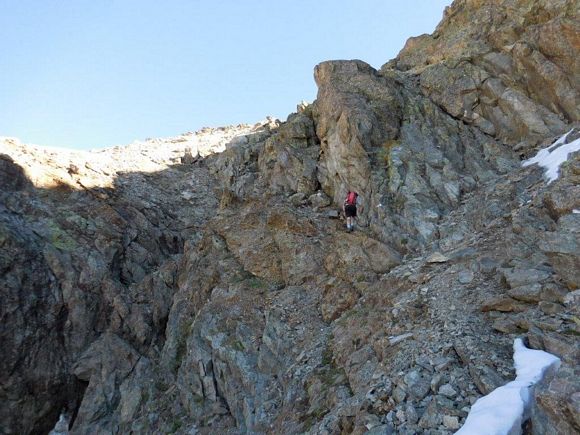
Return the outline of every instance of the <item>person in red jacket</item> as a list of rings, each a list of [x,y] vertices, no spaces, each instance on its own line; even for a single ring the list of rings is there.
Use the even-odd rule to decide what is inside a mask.
[[[349,190],[343,204],[343,211],[346,217],[346,223],[347,231],[352,232],[354,228],[354,224],[357,214],[357,205],[358,193],[354,191]]]

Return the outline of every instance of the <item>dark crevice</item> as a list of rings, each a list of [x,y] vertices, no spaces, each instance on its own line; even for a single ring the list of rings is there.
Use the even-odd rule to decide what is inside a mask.
[[[88,388],[89,382],[80,380],[75,377],[71,383],[69,388],[70,388],[68,395],[70,397],[68,405],[68,410],[70,414],[69,429],[73,427],[75,422],[85,393],[87,388]]]

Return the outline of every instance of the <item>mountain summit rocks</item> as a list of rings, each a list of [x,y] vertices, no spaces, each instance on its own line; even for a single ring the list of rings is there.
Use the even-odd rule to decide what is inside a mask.
[[[445,17],[433,34],[411,38],[396,58],[385,65],[382,70],[396,69],[405,71],[417,77],[421,90],[452,116],[506,141],[524,147],[527,142],[540,141],[547,136],[562,133],[569,121],[577,121],[580,116],[580,101],[579,88],[580,66],[576,60],[579,43],[578,3],[574,0],[510,1],[458,0],[446,9]]]
[[[98,151],[69,151],[27,145],[6,137],[0,140],[0,347],[6,351],[0,362],[0,426],[6,434],[48,433],[65,414],[72,433],[311,433],[403,433],[448,434],[462,425],[474,401],[513,378],[512,344],[515,337],[526,337],[530,347],[549,351],[563,360],[561,369],[536,387],[531,433],[573,433],[578,430],[579,290],[579,155],[572,153],[554,182],[547,184],[541,168],[520,163],[568,132],[578,135],[577,0],[455,0],[434,34],[411,38],[398,56],[378,70],[359,60],[323,61],[313,73],[320,92],[313,104],[302,104],[284,122],[270,118],[256,124],[204,129],[171,138],[153,139]],[[359,192],[363,204],[355,233],[346,233],[339,217],[344,196],[351,187]]]

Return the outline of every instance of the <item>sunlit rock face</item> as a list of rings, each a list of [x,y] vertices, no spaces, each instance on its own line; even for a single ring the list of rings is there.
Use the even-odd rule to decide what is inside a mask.
[[[516,337],[527,337],[527,347],[546,350],[563,360],[557,375],[537,385],[531,420],[534,433],[574,433],[578,427],[578,280],[580,216],[578,152],[570,152],[549,184],[543,168],[521,162],[578,139],[577,1],[455,1],[434,34],[410,39],[398,57],[377,70],[359,60],[322,62],[313,72],[320,92],[312,105],[303,104],[283,122],[269,118],[257,124],[214,128],[92,152],[42,148],[7,138],[0,139],[0,348],[5,349],[0,368],[0,426],[7,434],[61,432],[81,433],[449,433],[462,425],[473,402],[514,377],[511,346]],[[361,195],[355,232],[346,233],[340,213],[347,190],[354,189]]]
[[[579,40],[578,2],[574,0],[501,1],[465,0],[455,2],[446,9],[444,19],[433,34],[411,38],[397,57],[386,64],[381,70],[396,69],[406,71],[417,78],[421,91],[455,118],[459,119],[522,149],[528,144],[540,141],[547,136],[562,133],[567,123],[577,121],[580,116],[580,65],[577,60]]]

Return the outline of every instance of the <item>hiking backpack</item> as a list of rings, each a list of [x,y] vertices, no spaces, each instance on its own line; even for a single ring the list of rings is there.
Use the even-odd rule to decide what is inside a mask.
[[[349,191],[346,198],[345,203],[348,205],[356,205],[356,202],[358,195],[356,192]]]

